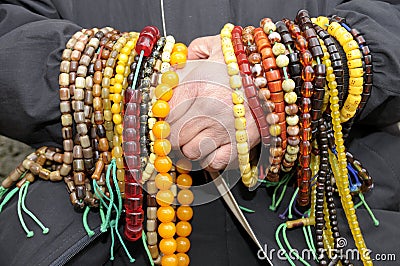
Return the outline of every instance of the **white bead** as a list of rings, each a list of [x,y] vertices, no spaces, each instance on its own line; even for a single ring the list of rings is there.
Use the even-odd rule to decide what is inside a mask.
[[[239,74],[239,67],[237,63],[233,62],[227,65],[228,75],[231,76]]]
[[[168,71],[169,71],[170,67],[170,64],[167,62],[163,62],[161,65],[161,71],[159,72],[164,73]],[[161,74],[160,77],[161,79]]]
[[[171,53],[166,51],[165,50],[162,54],[161,58],[163,62],[170,62]]]
[[[281,43],[275,43],[272,48],[272,51],[275,56],[282,55],[284,54],[286,50],[285,46]]]
[[[157,121],[157,119],[153,117],[151,118],[149,118],[148,121],[148,125],[149,129],[152,129],[154,125]]]
[[[294,116],[288,116],[286,117],[286,121],[289,126],[293,126],[297,125],[299,121],[299,117],[296,115],[292,115]]]
[[[269,34],[271,30],[274,31],[276,30],[276,27],[274,23],[272,22],[266,22],[264,25],[263,29],[266,34]]]
[[[164,47],[163,52],[169,52],[171,53],[173,49],[174,45],[174,43],[170,42],[166,42],[165,46]]]
[[[85,88],[85,78],[81,77],[76,77],[75,84],[75,88],[77,88],[81,89]]]
[[[175,39],[172,35],[168,35],[166,38],[166,43],[169,43],[167,42],[175,44]]]
[[[262,76],[258,76],[254,81],[254,84],[259,88],[264,88],[267,84],[267,80],[266,78]]]
[[[260,76],[262,72],[263,68],[262,68],[261,64],[256,64],[251,68],[252,74],[254,74],[256,76]]]
[[[273,32],[269,34],[268,37],[271,42],[279,42],[281,41],[281,37],[279,33],[275,32]]]

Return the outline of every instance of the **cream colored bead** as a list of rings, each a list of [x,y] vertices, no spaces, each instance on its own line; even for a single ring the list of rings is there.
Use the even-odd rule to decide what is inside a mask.
[[[170,188],[170,190],[173,194],[175,198],[177,195],[177,185],[176,184],[172,184]]]
[[[249,163],[249,157],[246,153],[246,155],[240,155],[239,153],[238,158],[238,160],[240,165],[245,165]]]
[[[225,28],[223,28],[220,33],[221,37],[224,37],[231,38],[232,34],[231,36],[231,31],[229,29]]]
[[[232,102],[235,104],[242,104],[244,101],[244,93],[242,91],[238,90],[237,90],[233,92],[232,93]]]
[[[237,63],[233,62],[227,65],[228,75],[231,76],[239,74],[239,67]]]
[[[233,89],[238,89],[242,87],[242,81],[240,76],[238,75],[234,75],[230,77],[230,87]]]
[[[157,219],[157,207],[147,207],[147,218],[150,219]]]
[[[164,47],[163,52],[167,52],[171,53],[173,49],[174,45],[174,43],[168,42],[167,41]]]
[[[164,73],[168,71],[169,71],[170,67],[170,64],[167,62],[163,62],[161,65],[161,71],[159,72]],[[161,79],[161,74],[160,77]]]
[[[299,147],[298,145],[294,146],[288,145],[286,149],[286,152],[291,155],[296,155],[296,157],[299,151]]]
[[[246,128],[246,118],[244,117],[237,117],[239,118],[235,118],[235,129],[238,130],[245,130]]]
[[[279,55],[284,55],[286,50],[285,45],[281,43],[275,43],[272,48],[272,51],[275,56],[279,57]],[[287,60],[289,60],[288,58]]]
[[[248,163],[244,165],[239,165],[240,172],[243,174],[250,173],[251,171],[251,167],[249,163]]]
[[[154,164],[155,158],[156,160],[156,155],[154,154],[150,154],[149,158],[149,162],[153,164]]]
[[[67,127],[72,125],[72,120],[73,122],[72,115],[70,114],[63,114],[65,115],[61,115],[61,120],[62,126]]]
[[[171,53],[167,51],[164,51],[162,54],[161,58],[163,62],[170,62]]]
[[[146,190],[148,194],[155,194],[159,191],[158,190],[154,181],[150,181],[146,183],[146,187],[148,189]]]
[[[248,137],[247,136],[247,132],[244,130],[237,130],[236,133],[236,141],[239,143],[247,142]]]
[[[270,34],[270,31],[275,31],[276,29],[276,25],[272,22],[269,21],[265,23],[263,27],[263,29],[266,34]]]
[[[69,74],[65,73],[60,73],[59,78],[59,85],[64,86],[69,86]]]
[[[278,67],[282,68],[288,66],[289,62],[289,58],[285,55],[282,54],[280,55],[276,58],[276,63]]]
[[[297,115],[293,115],[291,116],[286,116],[286,121],[289,126],[293,126],[297,125],[299,121],[299,117]]]
[[[284,155],[286,161],[290,163],[291,162],[292,162],[296,161],[297,157],[297,155],[286,153],[285,156]]]
[[[292,92],[287,93],[284,95],[284,99],[286,103],[291,104],[292,104],[296,103],[297,99],[297,95],[296,93],[292,91]]]
[[[237,62],[236,57],[233,51],[231,51],[233,52],[229,51],[224,54],[224,58],[227,65],[228,64],[233,62]]]
[[[157,121],[157,119],[153,117],[151,118],[149,118],[148,121],[148,126],[150,130],[152,129],[154,125]]]
[[[149,136],[150,140],[154,142],[156,139],[156,138],[152,130],[149,131]]]
[[[233,106],[233,108],[234,116],[238,118],[240,117],[244,117],[245,115],[245,106],[242,104],[237,104]]]
[[[84,90],[80,88],[75,88],[74,93],[74,100],[81,101],[85,100],[84,99]]]
[[[174,37],[172,35],[168,35],[166,38],[166,44],[168,42],[174,44],[176,43],[174,42],[176,42]]]
[[[295,86],[295,82],[291,79],[285,79],[282,83],[282,88],[286,93],[291,92],[294,90]]]
[[[98,47],[100,42],[99,39],[95,38],[91,38],[88,44],[88,45],[93,47],[96,48]]]
[[[247,142],[243,142],[241,143],[237,143],[237,146],[238,154],[242,154],[244,155],[249,153],[249,147]]]
[[[224,25],[224,29],[225,28],[231,31],[233,30],[234,26],[232,23],[228,23]]]

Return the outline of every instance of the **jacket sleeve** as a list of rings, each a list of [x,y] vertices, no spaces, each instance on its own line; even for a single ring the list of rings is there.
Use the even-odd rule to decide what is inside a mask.
[[[81,28],[70,21],[59,19],[58,13],[50,1],[19,1],[18,3],[0,4],[0,104],[1,108],[0,115],[0,134],[19,140],[35,147],[42,145],[61,145],[61,129],[59,107],[58,85],[59,63],[64,45],[70,36]]]

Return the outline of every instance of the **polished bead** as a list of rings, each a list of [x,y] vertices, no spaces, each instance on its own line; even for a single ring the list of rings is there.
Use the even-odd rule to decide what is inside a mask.
[[[287,104],[295,104],[297,100],[297,95],[294,91],[290,91],[292,92],[289,92],[284,95],[284,99]]]
[[[157,100],[157,102],[153,105],[152,110],[153,114],[155,117],[164,118],[169,115],[170,109],[169,104],[165,101],[161,100]]]
[[[173,193],[169,190],[160,190],[157,194],[156,199],[158,204],[163,207],[169,206],[173,203],[174,199],[174,197]]]
[[[176,224],[176,234],[181,237],[186,237],[190,235],[192,231],[192,227],[190,223],[186,221],[181,221]]]
[[[243,104],[235,104],[233,107],[234,116],[237,118],[244,117],[245,115],[245,108]]]
[[[173,182],[171,175],[167,173],[159,173],[155,178],[155,185],[156,185],[158,189],[162,190],[166,190],[170,188]]]
[[[171,150],[171,144],[168,140],[164,139],[157,139],[154,143],[154,153],[159,156],[165,156],[169,154]]]
[[[159,235],[163,238],[171,238],[175,235],[176,231],[175,224],[171,222],[166,223],[162,222],[158,227],[158,231]]]
[[[162,262],[162,265],[177,265],[177,260],[176,256],[174,257],[175,263],[168,262],[164,262],[166,258],[165,258],[166,256],[174,254],[174,253],[176,250],[177,244],[175,239],[171,238],[166,238],[168,239],[162,239],[159,244],[160,251],[164,254]]]
[[[177,199],[180,204],[185,205],[189,205],[193,202],[194,198],[194,196],[191,190],[185,189],[181,189],[183,190],[180,190],[177,196]]]
[[[168,101],[172,98],[173,92],[171,86],[164,83],[163,83],[161,84],[160,84],[156,87],[154,92],[156,98],[164,101]],[[165,75],[165,74],[166,73],[162,74]]]
[[[164,173],[168,172],[171,168],[172,167],[172,163],[171,159],[167,156],[157,156],[157,158],[155,160],[154,165],[157,171],[163,173]]]

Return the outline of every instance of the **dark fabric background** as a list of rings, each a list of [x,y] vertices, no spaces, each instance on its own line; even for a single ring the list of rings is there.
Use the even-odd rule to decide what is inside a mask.
[[[380,227],[375,228],[364,210],[357,211],[368,246],[376,253],[395,253],[400,261],[400,231],[398,227],[400,220],[399,182],[400,170],[398,151],[400,147],[399,138],[379,130],[400,120],[399,82],[400,72],[400,51],[397,47],[399,42],[400,4],[395,0],[378,1],[366,0],[341,1],[337,0],[295,1],[270,0],[266,1],[247,0],[229,1],[225,0],[181,1],[164,0],[167,32],[174,35],[177,40],[189,44],[193,38],[218,34],[222,26],[227,22],[243,25],[257,25],[261,18],[267,16],[275,20],[285,17],[293,18],[299,9],[307,8],[312,16],[336,14],[346,17],[349,24],[363,32],[373,54],[374,74],[374,86],[372,95],[362,115],[357,134],[349,148],[364,164],[376,181],[374,191],[366,196],[381,223]],[[123,31],[140,30],[147,25],[156,25],[161,29],[160,1],[99,0],[95,1],[83,0],[41,0],[37,1],[21,0],[0,1],[0,133],[36,147],[44,144],[61,145],[61,128],[59,116],[58,84],[59,62],[66,40],[81,27],[94,27],[111,26]],[[80,214],[73,212],[63,183],[36,182],[30,187],[28,195],[28,207],[36,213],[51,230],[48,236],[42,236],[39,229],[28,220],[28,226],[36,231],[35,238],[26,239],[16,216],[16,199],[12,200],[0,216],[0,265],[48,265],[70,246],[84,235]],[[196,207],[191,238],[192,247],[190,253],[192,265],[264,265],[256,257],[257,250],[226,209],[222,200],[217,200],[206,205]],[[260,241],[275,249],[274,230],[280,222],[276,214],[267,210],[271,199],[262,187],[253,195],[248,195],[238,184],[233,190],[241,205],[254,209],[256,213],[247,215]],[[124,265],[129,262],[120,251],[114,263],[108,262],[110,239],[106,236],[99,239],[71,261],[71,265]],[[136,265],[146,265],[141,243],[133,243],[130,248],[137,260]],[[299,230],[289,234],[293,247],[304,247],[304,240]],[[99,216],[92,214],[89,222],[93,228],[99,224]],[[398,265],[398,262],[377,262],[376,265]],[[275,258],[275,265],[286,265]],[[348,228],[342,227],[348,238]]]

